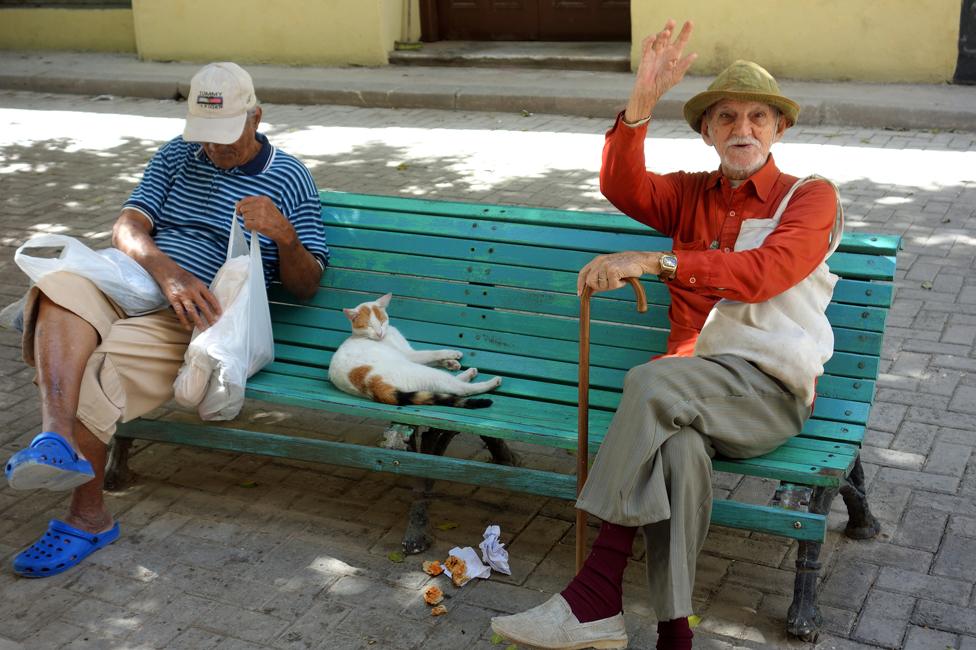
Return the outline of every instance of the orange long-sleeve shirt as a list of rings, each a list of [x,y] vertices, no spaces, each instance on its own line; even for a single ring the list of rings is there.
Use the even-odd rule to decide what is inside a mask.
[[[606,135],[600,178],[602,192],[621,212],[671,238],[679,264],[676,278],[667,283],[671,296],[670,318],[671,326],[666,355],[691,356],[700,331],[713,305],[722,298],[748,302],[763,302],[800,282],[820,264],[826,254],[837,205],[834,190],[825,182],[810,182],[797,189],[778,226],[759,248],[737,252],[733,250],[743,219],[770,218],[797,178],[780,172],[771,155],[764,166],[735,189],[720,172],[654,174],[645,168],[644,145],[647,127],[631,128],[621,124],[622,113]]]

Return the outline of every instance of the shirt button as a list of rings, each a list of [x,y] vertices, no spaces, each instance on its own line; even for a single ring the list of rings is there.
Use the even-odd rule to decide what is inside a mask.
[[[726,247],[723,249],[726,253],[730,252],[730,248],[728,247]]]
[[[730,216],[734,217],[736,213],[734,212],[736,211],[732,210],[729,212],[729,216]]]
[[[689,278],[689,283],[692,284],[696,283],[696,278],[693,276]]]

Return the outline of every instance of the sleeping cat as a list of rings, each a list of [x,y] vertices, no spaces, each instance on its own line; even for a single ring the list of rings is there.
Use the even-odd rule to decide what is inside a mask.
[[[389,324],[386,309],[393,295],[387,294],[374,301],[363,303],[354,308],[343,310],[352,324],[352,335],[341,344],[334,354],[329,369],[329,379],[339,390],[387,404],[432,404],[474,408],[483,408],[491,405],[493,400],[481,398],[472,400],[469,396],[487,392],[500,385],[502,379],[498,376],[488,381],[470,383],[478,372],[476,368],[470,368],[456,375],[429,366],[440,366],[448,370],[459,370],[462,353],[454,350],[414,350],[400,332]]]

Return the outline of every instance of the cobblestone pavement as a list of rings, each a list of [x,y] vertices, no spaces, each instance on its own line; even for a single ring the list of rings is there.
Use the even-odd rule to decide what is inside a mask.
[[[0,491],[0,648],[446,648],[490,648],[489,616],[533,606],[564,585],[572,570],[572,510],[566,502],[438,482],[431,521],[459,526],[436,532],[436,544],[423,558],[443,557],[452,545],[476,545],[486,524],[500,523],[513,559],[514,576],[481,581],[452,594],[449,616],[431,619],[420,595],[428,580],[415,557],[393,564],[386,555],[397,548],[413,483],[376,473],[144,443],[132,459],[139,480],[109,500],[123,527],[123,538],[75,570],[43,581],[16,580],[6,563],[67,506],[64,495]],[[840,182],[850,228],[903,234],[897,295],[886,336],[881,380],[864,451],[872,507],[885,526],[880,539],[856,543],[841,536],[844,512],[832,513],[820,599],[826,620],[823,648],[976,649],[976,354],[976,159],[976,134],[800,127],[773,149],[782,168],[796,174],[818,171]],[[605,120],[530,115],[266,105],[265,115],[271,140],[307,161],[321,188],[565,208],[609,210],[598,191],[597,174]],[[172,102],[0,92],[0,295],[6,303],[20,296],[26,282],[11,260],[15,246],[36,232],[64,232],[103,246],[122,203],[154,148],[180,131],[182,106]],[[784,621],[793,579],[794,546],[778,538],[716,528],[700,558],[695,600],[701,619],[695,646],[705,648],[805,646],[784,637]],[[8,455],[36,434],[40,421],[32,374],[20,361],[18,337],[0,333],[0,444]],[[236,425],[327,430],[337,437],[376,436],[380,423],[251,405]],[[658,122],[649,148],[656,170],[711,168],[715,156],[680,122]],[[633,648],[653,647],[654,625],[643,597],[641,551],[626,574],[626,607]],[[753,501],[767,499],[774,487],[768,481],[717,476],[717,493]],[[571,469],[572,459],[519,448],[532,464]],[[477,443],[463,439],[454,453],[485,457]]]

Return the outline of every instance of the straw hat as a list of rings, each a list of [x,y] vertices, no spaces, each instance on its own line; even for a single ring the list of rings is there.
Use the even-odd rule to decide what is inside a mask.
[[[723,99],[763,102],[778,108],[787,119],[789,127],[796,123],[800,108],[798,104],[781,94],[777,83],[770,73],[754,62],[738,60],[721,72],[705,91],[693,96],[684,106],[683,113],[686,120],[696,132],[700,132],[702,116],[709,106]]]

